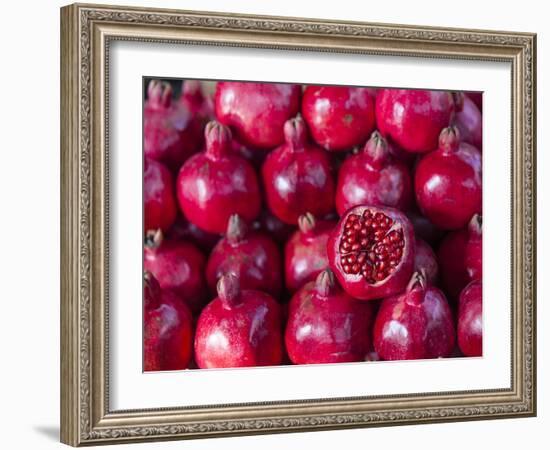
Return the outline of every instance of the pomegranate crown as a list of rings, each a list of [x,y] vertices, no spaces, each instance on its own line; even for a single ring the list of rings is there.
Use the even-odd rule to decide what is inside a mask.
[[[390,156],[387,140],[377,131],[374,131],[371,135],[369,139],[366,143],[363,150],[364,154],[368,155],[370,159],[370,163],[374,166],[377,167],[381,166],[387,161]]]
[[[305,234],[311,233],[315,228],[316,226],[316,220],[314,216],[314,215],[309,212],[304,213],[306,214],[300,216],[298,219],[298,226],[301,232]]]
[[[439,138],[439,148],[446,152],[453,151],[457,150],[460,143],[460,133],[457,127],[453,126],[442,129]]]
[[[229,309],[239,303],[240,299],[240,284],[239,279],[234,273],[230,272],[220,278],[217,284],[217,291],[219,299],[221,300],[224,306]]]
[[[464,104],[464,93],[460,92],[456,91],[458,92],[452,92],[452,98],[454,106],[455,112],[458,112],[462,111]]]
[[[144,246],[150,249],[156,249],[161,246],[163,239],[164,241],[164,236],[161,229],[148,230],[146,233],[145,236]]]
[[[481,214],[474,214],[468,225],[469,232],[474,235],[480,237],[481,237],[482,233],[482,218]]]
[[[222,156],[228,154],[232,137],[230,129],[217,121],[214,120],[207,123],[205,130],[206,154],[214,159]]]
[[[315,288],[317,292],[320,297],[327,297],[336,290],[336,282],[334,274],[331,269],[326,269],[320,272],[315,281]]]
[[[307,139],[307,130],[305,122],[299,113],[295,118],[290,119],[285,122],[284,127],[284,132],[285,140],[288,146],[293,150],[298,150],[303,149]]]
[[[156,108],[167,108],[171,105],[172,97],[172,88],[170,84],[166,82],[158,80],[151,80],[148,86],[147,92],[148,94],[148,105],[152,106]]]
[[[427,287],[427,280],[424,271],[417,271],[413,273],[413,274],[407,286],[405,291],[407,294],[407,302],[411,305],[420,305],[424,301],[424,297],[425,291]]]
[[[237,214],[232,214],[228,220],[226,235],[227,240],[231,244],[236,244],[242,241],[245,237],[248,231],[248,228],[244,220]]]
[[[185,80],[182,85],[182,97],[195,103],[199,103],[203,101],[203,94],[201,86],[200,81],[196,80]]]

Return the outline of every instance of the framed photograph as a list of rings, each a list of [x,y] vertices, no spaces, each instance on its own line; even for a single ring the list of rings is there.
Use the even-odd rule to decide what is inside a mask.
[[[456,29],[77,4],[61,8],[61,441],[72,446],[114,443],[532,416],[536,414],[535,170],[536,166],[536,34]]]

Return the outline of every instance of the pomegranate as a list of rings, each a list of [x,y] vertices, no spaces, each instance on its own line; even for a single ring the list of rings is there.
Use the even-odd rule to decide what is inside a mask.
[[[363,151],[351,156],[344,161],[339,172],[336,191],[336,208],[340,216],[351,207],[361,205],[388,206],[403,210],[408,209],[412,203],[413,196],[412,191],[412,184],[408,169],[404,164],[394,159],[389,152],[387,142],[378,132],[374,132],[364,147]]]
[[[415,242],[414,271],[423,274],[429,284],[435,284],[438,276],[438,267],[436,255],[430,245],[420,238],[416,237]]]
[[[144,161],[143,190],[144,214],[144,226],[145,230],[154,229],[159,229],[166,230],[176,221],[177,209],[174,193],[174,182],[172,174],[163,164],[146,157]]]
[[[282,283],[282,266],[279,248],[269,236],[260,232],[248,232],[246,225],[239,215],[234,215],[229,218],[226,236],[219,241],[210,254],[206,269],[206,279],[211,290],[215,292],[216,284],[220,277],[228,273],[232,273],[238,276],[242,289],[263,291],[275,297],[279,296]]]
[[[483,109],[483,92],[479,92],[469,91],[471,92],[466,92],[466,94],[475,104],[481,113],[482,113]]]
[[[389,138],[404,150],[417,153],[424,153],[436,149],[438,142],[438,137],[442,129],[449,125],[454,108],[454,102],[453,95],[447,91],[440,91],[401,89],[380,89],[376,98],[376,116],[378,128],[383,135]]]
[[[309,127],[312,136],[316,143],[330,151],[337,151],[348,150],[355,146],[361,145],[365,142],[375,126],[374,104],[375,98],[366,88],[339,86],[307,86],[304,91],[302,102],[302,114]]]
[[[482,146],[482,116],[476,104],[467,96],[463,94],[458,94],[460,99],[460,109],[456,111],[451,122],[451,125],[456,126],[460,134],[461,140],[468,143],[481,150]]]
[[[164,239],[161,230],[149,230],[146,234],[144,249],[144,269],[152,273],[159,283],[163,290],[171,290],[184,300],[193,313],[198,313],[204,304],[205,298],[206,283],[204,277],[204,270],[206,262],[205,256],[192,244],[188,242]]]
[[[240,142],[253,148],[270,149],[282,144],[284,140],[283,129],[284,123],[299,112],[300,107],[301,85],[289,84],[241,82],[219,82],[216,89],[215,100],[215,109],[218,120],[231,128]]]
[[[166,234],[166,238],[174,240],[186,240],[196,245],[201,250],[206,253],[209,253],[219,240],[220,235],[206,232],[199,228],[195,225],[179,215],[175,222]]]
[[[258,291],[240,289],[238,278],[232,274],[227,274],[220,279],[217,289],[218,297],[211,301],[203,310],[198,320],[195,339],[195,357],[197,364],[200,368],[217,368],[263,366],[277,365],[281,363],[283,355],[283,343],[280,307],[272,297],[265,293]]]
[[[151,80],[148,86],[147,97],[144,107],[144,152],[146,157],[163,162],[173,171],[177,171],[183,162],[200,148],[201,140],[197,123],[192,114],[185,106],[172,101],[172,88],[169,83],[156,80]]]
[[[364,361],[371,345],[371,331],[373,319],[373,307],[371,303],[358,302],[346,293],[338,286],[330,269],[326,269],[319,274],[315,280],[304,285],[292,298],[285,335],[286,347],[291,361],[296,364],[310,364]]]
[[[481,279],[482,273],[482,250],[481,217],[474,214],[467,228],[451,232],[442,240],[437,254],[441,277],[442,285],[448,295],[453,299],[457,299],[463,288],[471,281],[475,279]]]
[[[263,164],[262,171],[267,203],[272,213],[282,221],[292,225],[296,224],[299,216],[309,212],[317,216],[322,216],[332,211],[334,207],[334,183],[329,156],[324,150],[307,142],[307,133],[305,123],[301,117],[297,117],[286,122],[284,128],[286,143],[270,153]]]
[[[180,370],[187,368],[191,361],[193,341],[193,330],[191,313],[185,305],[173,292],[161,290],[159,284],[151,273],[145,271],[144,278],[144,312],[143,345],[144,371]]]
[[[406,216],[398,210],[386,207],[359,206],[346,211],[330,235],[327,245],[329,264],[343,288],[350,295],[358,299],[367,300],[386,297],[401,292],[407,284],[413,271],[415,242],[412,225]]]
[[[458,323],[457,327],[458,343],[460,349],[465,356],[482,356],[482,337],[483,333],[482,318],[482,283],[479,281],[473,281],[464,288],[460,295],[459,302]]]
[[[261,200],[258,182],[254,169],[246,160],[234,154],[231,150],[231,134],[228,128],[212,120],[208,123],[205,129],[206,150],[192,157],[182,166],[177,179],[177,194],[180,206],[185,216],[194,224],[205,231],[212,233],[224,233],[229,217],[233,214],[239,214],[245,221],[250,222],[256,218],[260,212]]]
[[[207,122],[214,119],[214,107],[212,99],[204,95],[200,81],[196,80],[185,80],[182,85],[180,101],[193,115],[197,123],[201,123],[204,127]],[[199,138],[203,137],[202,132]]]
[[[289,292],[293,293],[307,282],[315,280],[318,274],[329,267],[327,253],[327,244],[329,235],[336,223],[332,221],[317,221],[312,214],[308,213],[298,218],[299,230],[294,233],[285,246],[284,257],[285,255],[285,283]]]
[[[481,154],[475,147],[460,141],[460,135],[457,127],[451,127],[443,130],[440,137],[439,149],[424,156],[417,165],[415,176],[415,188],[417,203],[424,215],[437,227],[448,230],[458,229],[464,227],[474,214],[482,212],[482,177]]]
[[[449,356],[454,349],[455,341],[455,329],[451,310],[443,292],[427,283],[424,277],[416,271],[404,293],[383,300],[379,309],[374,326],[374,348],[382,360],[402,360],[436,358]]]

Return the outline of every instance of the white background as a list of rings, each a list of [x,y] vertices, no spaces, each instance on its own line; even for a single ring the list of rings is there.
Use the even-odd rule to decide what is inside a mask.
[[[510,156],[503,149],[510,149],[510,65],[506,63],[458,61],[302,52],[256,50],[207,46],[171,46],[118,41],[111,46],[110,105],[111,205],[110,316],[110,356],[111,406],[114,410],[302,399],[329,398],[424,392],[442,392],[510,387],[510,309],[502,303],[510,299],[510,244],[509,229],[501,224],[510,222]],[[304,82],[327,84],[334,83],[445,89],[484,91],[484,134],[492,138],[485,140],[483,151],[484,177],[484,232],[485,264],[484,291],[491,294],[484,296],[484,357],[366,364],[345,364],[159,373],[142,373],[142,305],[135,298],[141,298],[142,250],[142,198],[140,189],[142,174],[141,135],[142,115],[140,94],[144,75],[152,70],[155,76],[199,77]],[[286,69],[294,66],[294,74]]]
[[[0,384],[3,448],[58,448],[59,387],[59,119],[59,1],[28,2],[3,6],[1,96],[1,195],[2,301],[3,318],[0,333],[2,369]],[[134,5],[244,12],[266,14],[479,28],[502,29],[538,32],[539,73],[538,120],[540,124],[538,138],[539,202],[542,206],[549,181],[543,170],[550,162],[546,152],[549,142],[544,124],[550,122],[547,81],[550,77],[550,66],[546,57],[549,53],[547,23],[548,13],[542,9],[543,1],[495,2],[463,1],[450,8],[438,2],[414,2],[404,1],[365,3],[349,0],[340,0],[336,3],[282,0],[276,2],[204,0],[155,2],[133,0]],[[548,239],[541,233],[538,240],[539,268],[539,414],[537,418],[373,429],[151,444],[141,444],[139,448],[237,449],[276,448],[330,448],[345,445],[349,448],[379,447],[394,448],[398,446],[453,449],[476,448],[489,445],[495,448],[541,448],[536,439],[547,435],[550,427],[547,343],[550,337],[545,318],[550,314],[547,302],[548,286],[542,282],[549,267],[542,256],[548,249]],[[538,230],[548,229],[548,213],[540,206]]]

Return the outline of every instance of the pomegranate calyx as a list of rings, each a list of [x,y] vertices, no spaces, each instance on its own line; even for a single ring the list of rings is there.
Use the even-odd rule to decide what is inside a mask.
[[[242,218],[237,214],[232,214],[229,219],[227,229],[226,238],[229,243],[233,245],[237,244],[243,241],[248,231],[248,227]]]
[[[315,217],[310,213],[308,212],[298,218],[298,226],[300,230],[303,234],[310,234],[315,229],[316,225],[316,221]]]
[[[468,229],[471,235],[476,237],[479,238],[482,234],[482,216],[479,214],[475,214],[470,221],[468,225]]]
[[[332,293],[333,293],[336,287],[336,283],[334,273],[329,269],[325,269],[318,275],[315,281],[315,288],[320,298],[324,298],[328,297]]]
[[[154,250],[160,247],[164,239],[164,236],[160,228],[155,230],[149,230],[146,232],[144,244],[148,249]]]
[[[182,92],[181,96],[195,104],[200,104],[204,99],[202,91],[200,82],[197,80],[184,80],[182,87]]]
[[[462,111],[464,104],[464,93],[455,91],[456,92],[452,92],[452,98],[455,109],[455,112],[459,112]]]
[[[150,310],[155,309],[159,306],[160,300],[160,286],[157,281],[154,277],[151,272],[145,270],[143,274],[144,304],[145,308]]]
[[[389,157],[389,152],[388,145],[386,140],[378,131],[374,131],[369,139],[366,143],[363,150],[365,154],[369,156],[370,164],[375,168],[380,168],[385,164]]]
[[[440,134],[439,139],[439,148],[445,152],[453,152],[457,150],[459,146],[460,142],[460,133],[457,127],[452,126],[443,129]]]
[[[218,297],[222,302],[226,309],[230,309],[240,303],[241,298],[240,283],[238,277],[233,273],[227,273],[220,278],[217,284],[217,289]]]
[[[285,140],[287,144],[289,150],[294,151],[299,151],[304,149],[307,139],[307,134],[305,122],[299,113],[295,118],[290,119],[285,123],[284,128],[284,132]]]
[[[207,123],[204,133],[205,133],[206,156],[212,159],[217,159],[222,157],[231,153],[230,145],[232,137],[231,132],[229,128],[214,120]]]
[[[172,99],[172,88],[169,83],[158,80],[151,80],[148,86],[147,92],[148,94],[148,105],[159,109],[166,108],[170,107]]]

